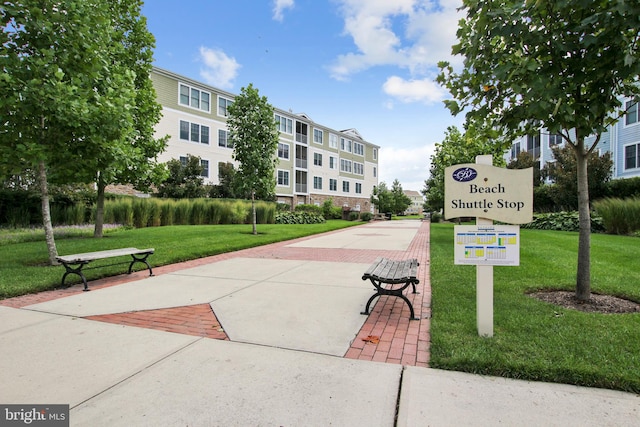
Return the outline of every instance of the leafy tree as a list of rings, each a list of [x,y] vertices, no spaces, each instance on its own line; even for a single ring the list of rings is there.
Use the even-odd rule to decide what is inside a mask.
[[[590,222],[587,158],[594,150],[607,126],[620,118],[621,97],[638,97],[640,88],[637,84],[640,71],[639,29],[640,3],[627,1],[513,0],[462,0],[467,19],[460,20],[457,35],[459,43],[453,46],[453,53],[464,56],[464,68],[456,73],[448,62],[440,62],[441,73],[437,79],[449,89],[454,99],[444,102],[454,115],[466,110],[467,121],[483,123],[488,127],[504,130],[516,137],[541,127],[560,135],[576,156],[579,217],[580,225],[576,282],[576,298],[583,301],[590,298]],[[589,146],[584,137],[596,134],[594,143]]]
[[[573,151],[570,147],[553,147],[552,151],[556,161],[546,165],[542,172],[543,176],[554,182],[551,194],[556,206],[569,210],[574,210],[578,207],[577,186],[576,176],[577,174],[577,166],[575,157]],[[608,183],[611,179],[612,167],[613,163],[609,152],[599,156],[593,151],[588,158],[588,168],[589,172],[588,177],[590,200],[595,200],[608,196]]]
[[[412,202],[410,198],[404,193],[401,183],[396,178],[392,184],[391,192],[393,203],[393,211],[397,214],[401,214],[405,212]]]
[[[104,199],[106,186],[110,184],[131,184],[139,190],[150,191],[152,183],[157,185],[166,178],[166,169],[157,162],[157,155],[165,150],[167,137],[154,138],[155,126],[161,118],[161,106],[156,100],[156,93],[150,78],[155,40],[146,27],[146,18],[140,15],[143,0],[107,0],[115,32],[114,41],[119,47],[110,51],[114,69],[126,73],[133,73],[133,81],[134,97],[129,106],[130,115],[128,124],[133,132],[123,132],[119,135],[115,135],[98,155],[96,165],[86,165],[90,183],[97,180],[97,204],[94,237],[102,237],[104,214]],[[120,90],[114,82],[109,82],[104,90]]]
[[[474,163],[476,156],[491,154],[495,166],[504,166],[503,152],[506,144],[497,133],[486,131],[478,131],[473,125],[462,134],[456,126],[450,126],[445,133],[445,139],[440,143],[436,143],[434,153],[431,157],[430,176],[425,182],[425,186],[421,193],[426,197],[425,206],[426,210],[433,212],[440,212],[444,207],[444,171],[449,166],[465,163]]]
[[[210,196],[216,198],[236,198],[236,186],[237,188],[236,171],[234,165],[229,162],[220,162],[218,165],[218,171],[219,185],[213,186]]]
[[[378,212],[383,213],[394,212],[394,204],[393,193],[388,189],[387,185],[383,180],[376,186],[374,186],[373,191],[371,197],[371,202],[378,210]]]
[[[540,166],[540,161],[534,158],[533,154],[527,151],[521,151],[516,158],[512,160],[506,167],[509,169],[524,169],[533,168],[533,186],[536,187],[540,186],[543,182]]]
[[[240,94],[235,98],[233,103],[229,106],[227,124],[229,131],[229,138],[233,145],[233,159],[239,162],[239,168],[236,173],[238,188],[241,193],[250,195],[252,206],[252,218],[253,234],[257,234],[255,202],[256,198],[265,199],[273,199],[275,192],[275,182],[274,177],[277,160],[276,155],[279,134],[274,117],[274,109],[268,102],[267,98],[259,95],[258,90],[250,83],[248,87],[243,87]]]
[[[182,198],[198,198],[206,196],[206,190],[203,184],[203,179],[202,175],[203,169],[200,158],[192,155],[188,155],[185,163],[175,158],[166,163],[169,174],[168,178],[158,187],[158,194],[160,197],[181,199]]]
[[[110,61],[123,47],[118,40],[111,18],[108,2],[100,0],[18,0],[5,3],[0,12],[2,16],[2,31],[0,35],[0,90],[3,95],[0,99],[0,161],[6,175],[30,169],[35,171],[41,194],[43,220],[50,264],[56,264],[57,250],[53,236],[49,204],[49,173],[53,181],[77,174],[80,181],[87,167],[95,166],[95,153],[100,153],[114,140],[133,132],[129,111],[134,95],[133,73]]]

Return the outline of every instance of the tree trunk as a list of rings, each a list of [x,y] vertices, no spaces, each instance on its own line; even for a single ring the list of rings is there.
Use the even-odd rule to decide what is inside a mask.
[[[589,202],[588,179],[587,163],[588,154],[584,148],[584,141],[581,137],[575,148],[577,171],[578,200],[579,222],[579,239],[576,290],[576,298],[580,301],[585,301],[589,300],[591,296],[590,287],[590,244],[591,226]]]
[[[257,234],[257,230],[256,225],[257,219],[255,205],[255,191],[252,191],[252,200],[251,198],[252,204],[252,218],[253,234],[255,235]]]
[[[101,173],[98,173],[97,186],[97,191],[96,212],[94,232],[94,238],[103,238],[104,211],[105,184]]]
[[[45,237],[48,250],[50,265],[57,265],[59,264],[56,258],[58,255],[54,237],[53,228],[51,220],[47,178],[44,160],[39,162],[38,178],[41,194],[41,204],[43,221],[43,225],[45,233]]]

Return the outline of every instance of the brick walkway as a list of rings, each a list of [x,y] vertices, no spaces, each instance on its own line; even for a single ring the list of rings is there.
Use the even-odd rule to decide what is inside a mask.
[[[372,263],[378,257],[382,256],[398,260],[402,259],[417,258],[420,264],[418,271],[420,283],[417,287],[417,295],[409,291],[406,295],[412,302],[417,320],[409,320],[410,310],[401,299],[388,296],[378,297],[367,319],[344,357],[354,359],[369,360],[406,365],[427,367],[429,360],[429,341],[431,287],[429,280],[429,222],[423,222],[408,249],[404,251],[290,247],[293,242],[308,240],[317,236],[302,238],[165,266],[154,267],[154,273],[158,275],[238,257],[366,263]],[[229,340],[208,304],[86,317],[91,320],[141,327],[224,340]],[[32,294],[0,301],[0,305],[17,308],[82,293],[82,283],[68,288]],[[148,277],[145,270],[129,275],[116,276],[89,282],[89,288],[95,290]]]

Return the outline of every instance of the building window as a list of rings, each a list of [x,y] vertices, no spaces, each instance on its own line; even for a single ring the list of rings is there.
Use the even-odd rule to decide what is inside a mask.
[[[323,131],[319,129],[314,129],[313,132],[313,137],[314,143],[323,144]]]
[[[186,106],[208,112],[210,111],[210,93],[189,86],[184,84],[179,84],[179,103]]]
[[[233,102],[232,100],[228,99],[218,96],[218,115],[220,116],[227,117],[228,115],[228,108]]]
[[[352,141],[344,138],[341,138],[340,141],[340,147],[342,151],[352,152]]]
[[[289,185],[289,171],[285,170],[278,170],[277,173],[277,185],[280,186],[284,186],[288,187]]]
[[[639,115],[638,103],[634,101],[627,101],[625,104],[626,115],[625,116],[625,125],[629,125],[637,123],[639,120],[638,114]]]
[[[332,169],[337,169],[337,158],[333,156],[330,156],[329,159],[329,168]]]
[[[280,132],[288,134],[292,134],[292,120],[290,119],[276,114],[275,116],[275,120],[277,124],[277,127]]]
[[[377,167],[373,167],[373,177],[377,177]]]
[[[373,159],[376,160],[377,160],[377,150],[375,147],[373,150]]]
[[[289,156],[290,145],[282,143],[278,143],[278,158],[286,159],[287,161],[290,157]]]
[[[348,160],[342,159],[340,161],[340,170],[341,172],[352,173],[352,162]]]
[[[338,147],[338,136],[334,134],[330,134],[329,137],[329,147],[332,148],[337,149]]]
[[[185,140],[189,140],[189,134],[190,126],[189,122],[183,121],[181,119],[180,124],[180,139]]]
[[[314,153],[314,165],[317,166],[322,166],[322,154],[318,153]]]
[[[313,184],[313,188],[316,190],[322,190],[322,177],[314,176]]]
[[[201,160],[201,164],[202,168],[201,176],[205,178],[209,178],[209,161],[207,160]]]
[[[640,166],[640,143],[634,144],[625,146],[625,170],[639,168]]]
[[[202,125],[181,120],[180,123],[180,139],[209,145],[209,127]]]
[[[353,149],[354,154],[364,156],[364,145],[360,143],[354,142]]]
[[[558,145],[562,143],[562,138],[560,134],[549,134],[549,144],[550,148],[552,146]]]
[[[337,180],[335,179],[329,179],[329,190],[332,191],[337,191]]]
[[[229,132],[225,130],[220,129],[218,132],[218,144],[220,147],[233,148],[233,143],[229,139]]]
[[[350,185],[349,181],[343,181],[342,184],[342,191],[346,193],[350,192],[349,191],[349,185]]]
[[[514,143],[511,148],[511,157],[512,159],[516,159],[518,156],[521,150],[520,149],[520,142],[516,142],[518,143]]]
[[[355,186],[355,193],[357,194],[361,194],[362,192],[362,184],[360,183],[356,183]]]
[[[534,159],[538,159],[540,156],[540,134],[539,132],[534,135],[527,135],[527,151],[532,154],[532,155]]]
[[[364,164],[355,162],[353,162],[353,173],[356,174],[360,175],[364,175]]]

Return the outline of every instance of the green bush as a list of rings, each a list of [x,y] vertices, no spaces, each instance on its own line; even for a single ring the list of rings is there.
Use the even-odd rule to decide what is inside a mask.
[[[531,223],[522,224],[520,228],[531,229],[565,231],[571,231],[575,232],[579,231],[579,214],[575,211],[567,212],[559,212],[535,214]],[[591,214],[591,232],[603,232],[604,228],[602,220],[603,219],[593,212]]]
[[[360,219],[363,221],[367,222],[372,220],[373,216],[374,215],[370,212],[363,212],[362,214],[361,212]]]
[[[602,218],[603,225],[607,233],[611,234],[628,235],[633,234],[640,229],[640,197],[628,198],[630,199],[607,198],[594,202],[594,207],[597,212]]]
[[[359,212],[350,212],[349,215],[349,220],[351,221],[355,221],[359,219]]]
[[[618,179],[612,180],[607,183],[609,194],[613,195],[617,198],[623,199],[635,197],[640,197],[640,177],[632,177],[634,178]]]
[[[430,222],[435,223],[439,223],[442,219],[442,214],[441,214],[438,212],[432,212],[430,216]]]
[[[311,213],[317,215],[323,215],[323,208],[319,206],[308,204],[300,204],[295,206],[294,212],[306,212]]]
[[[316,215],[306,212],[277,212],[275,218],[275,224],[311,224],[324,223],[325,219],[321,215]]]

